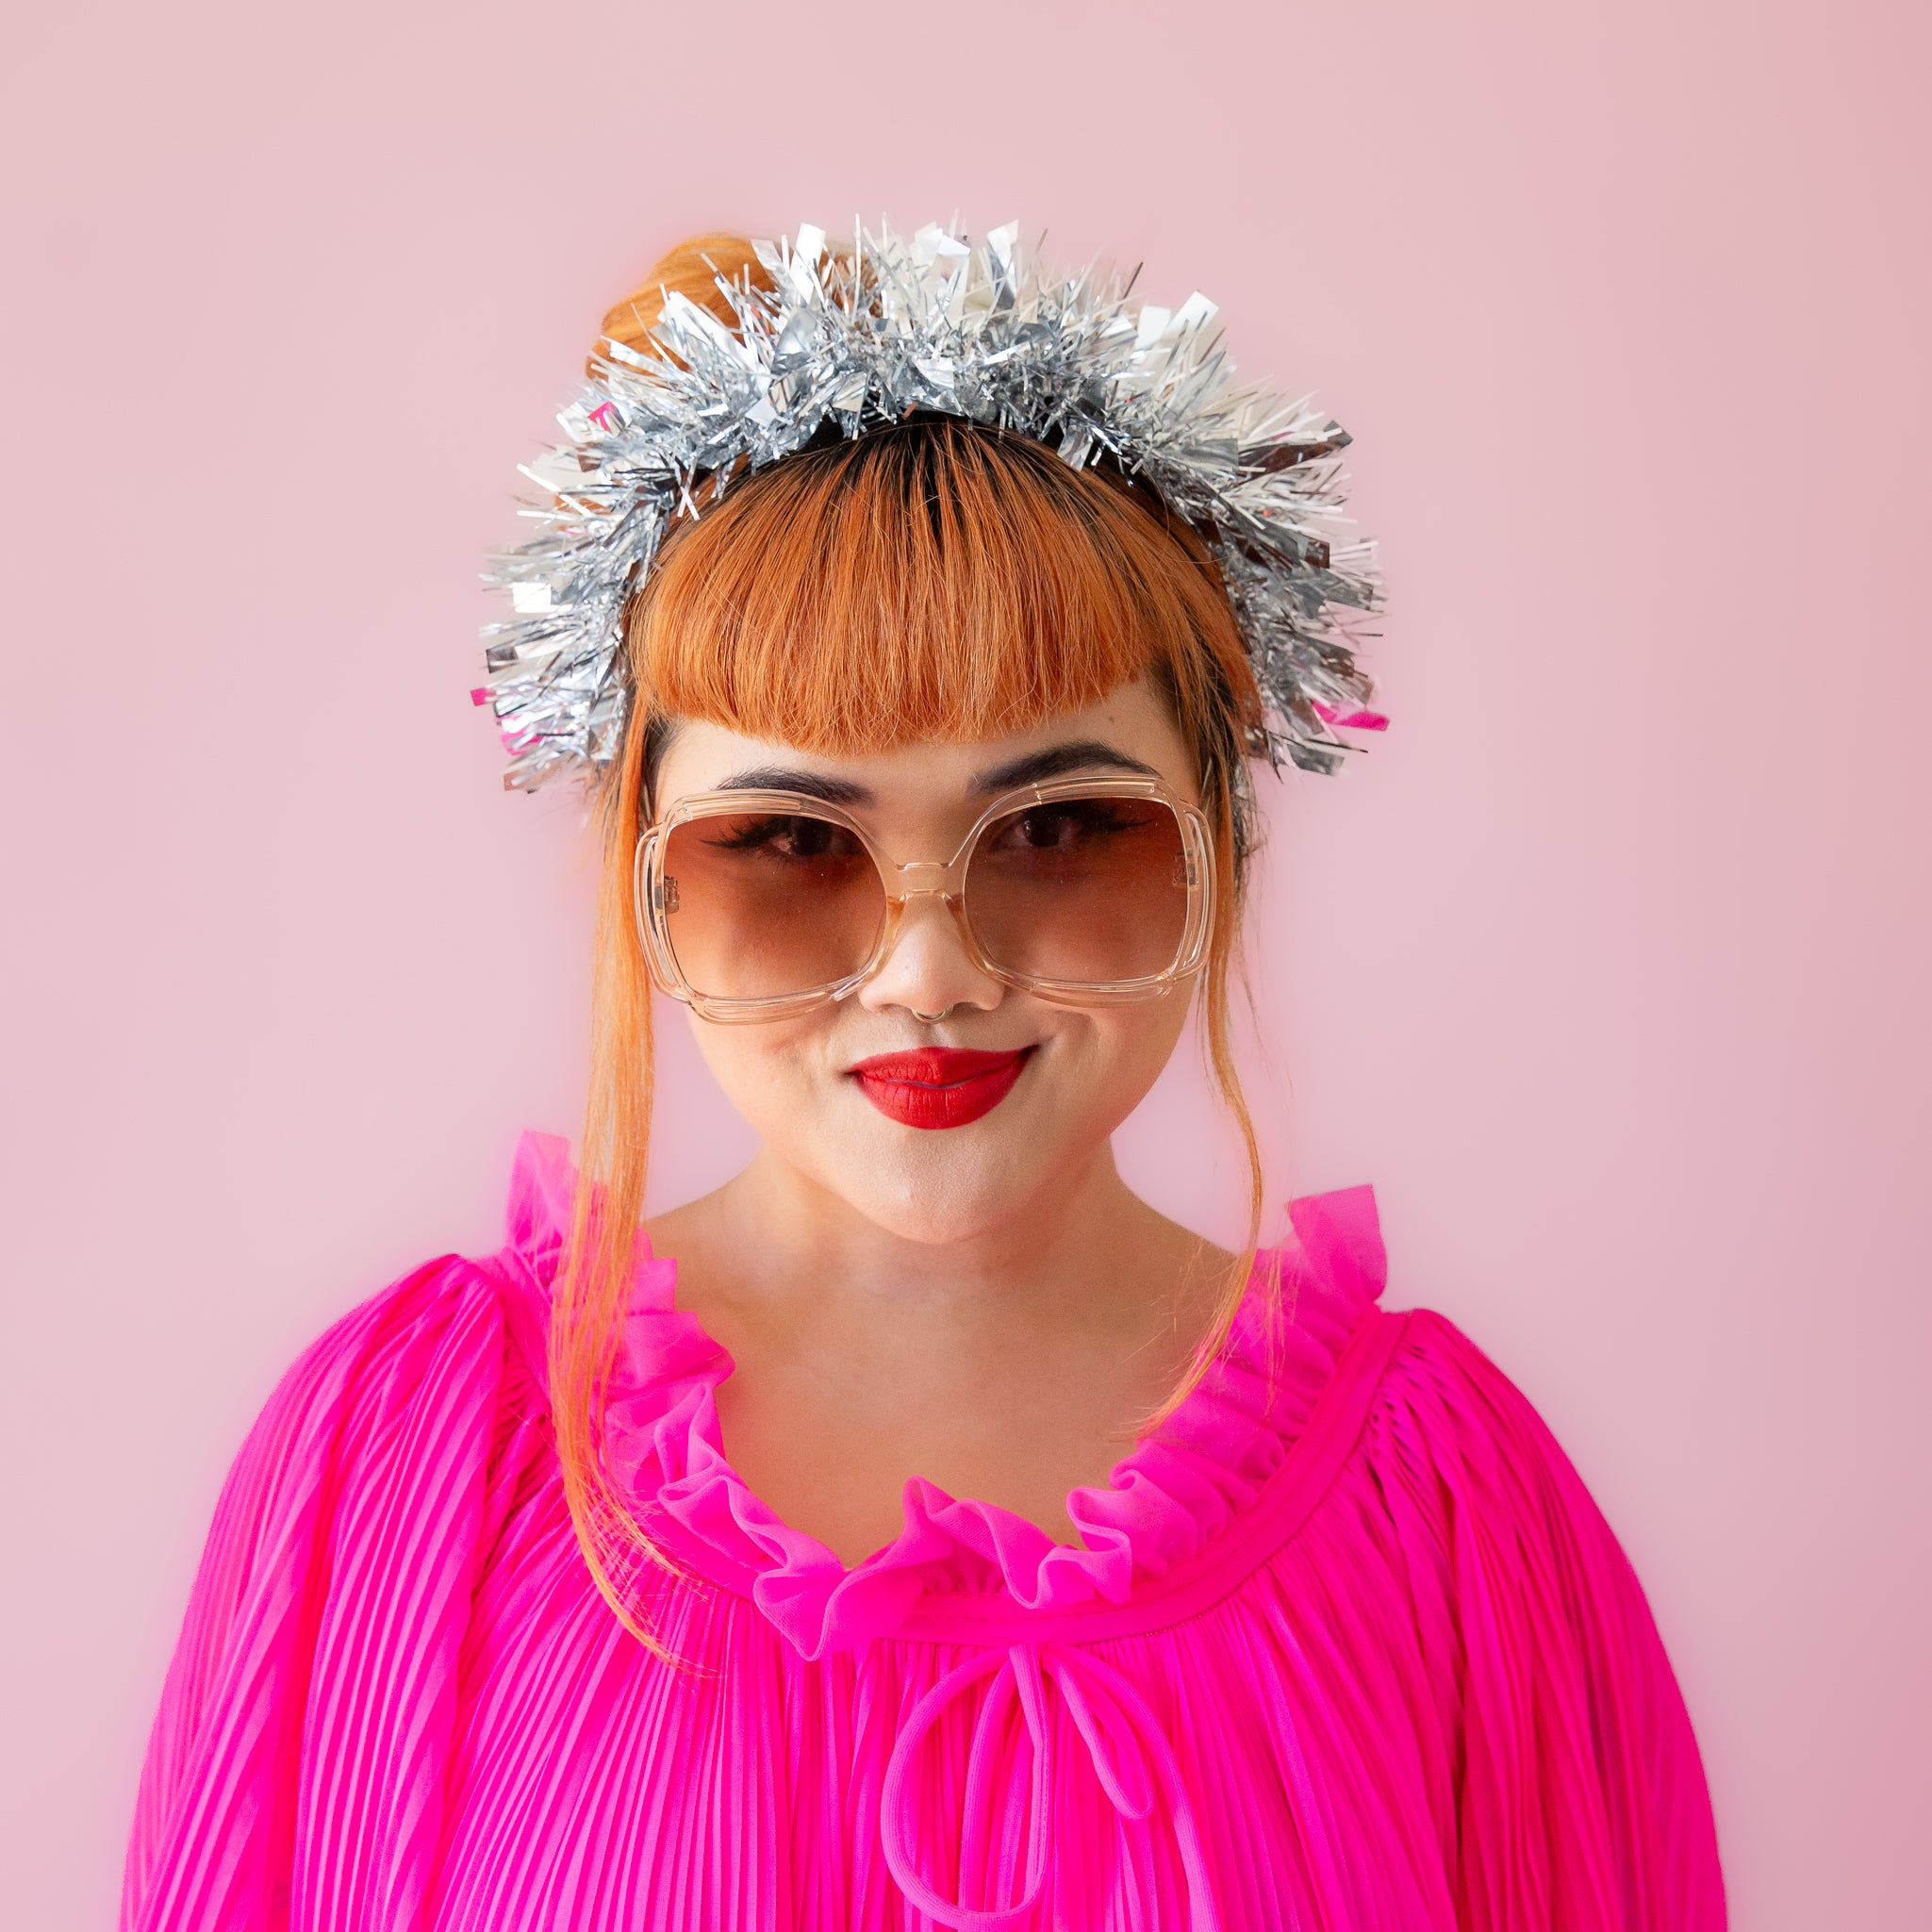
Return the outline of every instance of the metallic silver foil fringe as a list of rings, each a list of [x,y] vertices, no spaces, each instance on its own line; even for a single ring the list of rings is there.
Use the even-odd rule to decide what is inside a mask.
[[[1210,301],[1197,292],[1175,311],[1130,301],[1131,280],[1094,267],[1069,276],[1049,271],[1006,225],[974,247],[942,228],[860,235],[850,252],[829,252],[819,228],[755,247],[772,289],[719,278],[735,327],[672,292],[653,335],[670,358],[605,341],[587,388],[558,418],[567,439],[522,471],[542,490],[537,537],[494,560],[486,580],[509,591],[511,619],[484,626],[487,684],[473,696],[491,704],[511,760],[505,786],[529,790],[558,772],[592,774],[617,755],[627,700],[621,660],[623,613],[670,526],[741,474],[801,450],[831,421],[851,438],[920,409],[956,415],[1045,442],[1077,469],[1107,456],[1196,527],[1214,551],[1269,713],[1256,753],[1329,773],[1350,748],[1334,727],[1382,728],[1355,653],[1359,618],[1379,603],[1372,549],[1344,519],[1346,431],[1301,401],[1233,382]]]

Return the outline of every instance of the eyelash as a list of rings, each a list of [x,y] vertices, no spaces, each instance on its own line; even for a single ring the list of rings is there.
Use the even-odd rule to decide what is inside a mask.
[[[801,820],[801,815],[774,814],[755,819],[735,832],[727,832],[706,841],[718,850],[739,852],[765,850],[790,835],[801,822],[809,823],[826,834],[828,849],[825,852],[798,854],[801,857],[847,857],[859,850],[858,841],[845,829],[826,820]]]

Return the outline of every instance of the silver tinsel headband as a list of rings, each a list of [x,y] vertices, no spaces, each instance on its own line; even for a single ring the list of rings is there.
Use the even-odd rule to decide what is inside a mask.
[[[606,339],[586,389],[558,418],[568,439],[522,471],[544,491],[536,537],[496,559],[487,581],[509,590],[512,619],[484,627],[488,683],[472,696],[492,706],[511,759],[505,785],[527,790],[561,771],[593,772],[617,755],[628,700],[622,660],[624,611],[676,517],[694,517],[736,476],[799,452],[831,422],[851,438],[920,410],[954,415],[1049,444],[1075,469],[1108,458],[1200,532],[1216,558],[1263,696],[1268,718],[1256,751],[1320,773],[1335,770],[1347,748],[1335,727],[1380,728],[1350,621],[1379,602],[1372,544],[1349,538],[1339,454],[1349,437],[1308,404],[1233,383],[1209,300],[1197,293],[1175,311],[1129,302],[1132,284],[1093,268],[1069,277],[1048,272],[1007,225],[974,248],[944,229],[860,235],[850,254],[828,252],[821,229],[754,246],[772,288],[718,277],[735,326],[672,291],[653,333],[664,358]]]

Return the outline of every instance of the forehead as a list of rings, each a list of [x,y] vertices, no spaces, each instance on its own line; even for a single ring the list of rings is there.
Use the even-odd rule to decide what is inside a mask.
[[[795,774],[835,783],[852,806],[920,812],[940,805],[981,803],[991,793],[1043,777],[1110,769],[1152,772],[1191,799],[1197,790],[1192,758],[1164,698],[1144,679],[1119,687],[1093,704],[1056,716],[1026,729],[958,742],[922,742],[841,758],[737,733],[704,720],[676,719],[657,768],[654,790],[658,804],[755,775],[772,788],[786,788],[784,775]]]

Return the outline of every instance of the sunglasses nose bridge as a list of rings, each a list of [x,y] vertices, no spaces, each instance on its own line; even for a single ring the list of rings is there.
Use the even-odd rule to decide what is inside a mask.
[[[959,894],[963,866],[931,859],[892,863],[888,876],[888,887],[893,897],[901,900],[931,897],[956,898]]]
[[[885,1002],[933,1010],[966,1005],[990,1007],[999,998],[999,983],[980,959],[956,886],[965,868],[932,860],[883,866],[887,886],[885,918],[875,955],[862,981],[848,989],[865,999],[884,997]],[[921,915],[915,902],[927,901],[930,909]]]

